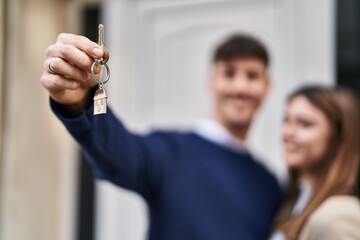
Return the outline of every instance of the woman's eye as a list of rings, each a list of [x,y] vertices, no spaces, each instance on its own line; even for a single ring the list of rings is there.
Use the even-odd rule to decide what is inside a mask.
[[[308,121],[303,120],[299,120],[301,121],[298,121],[298,124],[302,127],[308,127],[312,126],[312,123]]]

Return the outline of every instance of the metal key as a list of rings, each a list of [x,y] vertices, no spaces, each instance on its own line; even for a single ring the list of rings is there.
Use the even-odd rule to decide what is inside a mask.
[[[92,66],[91,71],[93,79],[97,81],[98,83],[98,89],[96,90],[94,98],[93,97],[94,103],[94,115],[103,114],[107,113],[107,95],[106,90],[103,85],[108,81],[110,76],[110,72],[109,68],[107,64],[108,59],[104,60],[103,58],[99,59],[95,59],[95,60]],[[106,70],[106,75],[107,73],[105,80],[98,80],[95,75],[94,70],[95,65],[100,65],[104,66]],[[103,50],[105,49],[104,46],[104,25],[100,24],[99,27],[99,32],[98,43]]]
[[[99,24],[98,31],[98,43],[100,46],[103,51],[104,49],[104,26],[103,24]],[[103,58],[99,59],[101,60],[97,60],[103,65],[105,63]]]

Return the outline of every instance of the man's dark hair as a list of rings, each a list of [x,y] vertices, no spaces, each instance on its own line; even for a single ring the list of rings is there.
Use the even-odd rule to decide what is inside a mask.
[[[258,40],[248,35],[236,34],[228,38],[215,49],[213,57],[213,62],[222,61],[231,61],[237,59],[251,58],[255,58],[261,60],[267,67],[269,64],[269,56],[266,47]]]

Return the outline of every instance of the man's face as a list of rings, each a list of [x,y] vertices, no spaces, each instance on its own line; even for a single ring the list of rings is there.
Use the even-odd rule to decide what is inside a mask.
[[[214,112],[213,112],[215,119],[228,128],[236,130],[242,130],[246,132],[250,125],[253,117],[262,100],[266,95],[269,85],[267,69],[263,62],[255,58],[246,58],[242,59],[237,59],[227,62],[223,61],[219,61],[214,64],[214,68],[210,78],[211,89],[215,99],[214,108]]]

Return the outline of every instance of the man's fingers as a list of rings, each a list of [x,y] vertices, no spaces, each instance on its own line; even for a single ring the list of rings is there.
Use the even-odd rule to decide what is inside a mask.
[[[42,85],[50,91],[57,92],[60,90],[75,90],[80,87],[86,89],[96,85],[96,81],[91,77],[91,67],[94,62],[94,58],[98,59],[102,58],[106,59],[110,56],[106,50],[102,50],[98,44],[85,37],[66,33],[63,33],[59,35],[56,43],[48,47],[46,54],[48,59],[44,63],[44,71],[41,79]],[[96,64],[94,71],[97,76],[101,74],[101,66]]]
[[[62,90],[76,90],[79,86],[80,88],[80,84],[78,81],[71,79],[69,79],[61,75],[53,74],[48,73],[44,72],[41,78],[41,82],[43,86],[51,92],[51,91]]]
[[[93,58],[99,59],[103,57],[104,52],[98,44],[94,42],[83,36],[75,35],[73,34],[63,33],[58,36],[57,42],[59,42],[66,45],[71,45],[86,53],[88,55]]]
[[[46,54],[48,58],[55,57],[64,59],[64,60],[70,64],[76,65],[77,67],[82,69],[85,71],[90,72],[91,70],[91,66],[94,61],[95,60],[86,54],[86,53],[71,45],[61,44],[60,42],[49,47]],[[53,65],[52,63],[51,68]]]
[[[48,47],[46,54],[48,58],[55,57],[59,57],[72,64],[77,66],[85,71],[90,72],[91,70],[91,66],[94,61],[94,57],[89,55],[86,51],[86,48],[90,48],[93,46],[98,46],[97,44],[91,41],[85,37],[71,34],[66,34],[64,33],[59,35],[58,42]],[[109,54],[106,50],[102,51],[101,49],[101,55],[104,59],[108,59]],[[96,74],[100,72],[101,70],[100,66],[96,66],[95,71]],[[98,60],[102,57],[97,57]]]
[[[85,82],[86,80],[90,80],[91,76],[90,73],[82,69],[81,69],[75,65],[68,62],[61,58],[57,57],[52,57],[48,59],[50,60],[45,61],[45,70],[47,70],[51,73],[64,76],[64,77],[78,81]]]

